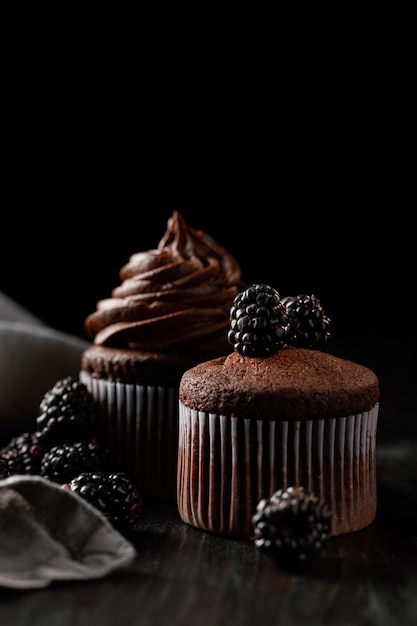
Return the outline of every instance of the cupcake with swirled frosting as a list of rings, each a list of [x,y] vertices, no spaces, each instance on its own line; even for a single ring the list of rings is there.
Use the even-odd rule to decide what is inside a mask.
[[[180,378],[186,370],[205,360],[229,354],[232,350],[227,338],[230,307],[236,295],[244,286],[239,265],[235,257],[205,232],[190,227],[179,212],[174,211],[168,222],[166,231],[156,248],[134,253],[119,272],[120,284],[113,289],[111,297],[98,301],[95,311],[85,319],[85,331],[92,344],[82,353],[80,380],[85,383],[98,403],[100,414],[100,439],[115,452],[143,498],[176,498],[178,428],[178,391]]]

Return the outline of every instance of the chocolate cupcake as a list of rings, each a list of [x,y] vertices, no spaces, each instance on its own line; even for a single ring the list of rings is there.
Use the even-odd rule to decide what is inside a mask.
[[[179,512],[183,521],[204,530],[248,539],[253,533],[252,520],[258,503],[278,490],[292,486],[305,488],[327,503],[331,511],[331,534],[337,535],[362,529],[372,522],[376,513],[376,434],[379,405],[379,380],[372,371],[361,365],[335,356],[323,350],[296,346],[297,338],[293,328],[300,328],[295,315],[289,312],[277,291],[265,285],[255,285],[238,295],[230,314],[232,326],[228,337],[234,347],[233,353],[198,364],[183,374],[179,392],[179,443],[177,495]],[[328,338],[329,319],[322,313],[309,325],[311,340]],[[309,335],[302,333],[302,342],[307,346]]]
[[[80,378],[98,401],[100,413],[100,439],[117,454],[124,470],[132,480],[143,498],[176,498],[176,488],[178,432],[178,387],[182,374],[197,363],[229,353],[231,348],[226,336],[229,323],[229,311],[235,297],[242,287],[241,271],[235,257],[203,231],[191,228],[176,210],[168,221],[167,230],[156,248],[134,254],[119,272],[121,284],[111,291],[111,297],[98,302],[96,310],[84,320],[86,333],[93,343],[82,353]]]

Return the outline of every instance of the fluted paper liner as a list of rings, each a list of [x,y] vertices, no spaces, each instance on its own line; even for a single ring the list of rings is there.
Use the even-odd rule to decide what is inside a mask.
[[[122,468],[134,483],[142,498],[176,499],[178,432],[178,388],[127,384],[95,379],[82,370],[79,377],[98,403],[100,415],[99,437],[101,442],[114,452],[119,460]]]
[[[179,402],[179,436],[177,498],[180,516],[186,523],[205,530],[241,537],[249,537],[254,534],[251,521],[259,501],[280,488],[291,486],[301,486],[327,502],[331,510],[331,535],[347,533],[366,527],[375,518],[377,501],[376,486],[376,436],[379,402],[371,411],[345,417],[296,421],[259,420],[225,416],[192,410]]]

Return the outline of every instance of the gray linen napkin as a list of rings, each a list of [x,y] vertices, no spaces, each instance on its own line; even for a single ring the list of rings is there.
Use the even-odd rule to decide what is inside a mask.
[[[18,589],[42,588],[55,581],[97,579],[132,563],[136,556],[136,551],[132,544],[122,535],[92,506],[76,494],[40,476],[17,475],[0,480],[0,586]]]
[[[12,437],[24,432],[33,432],[41,398],[58,380],[68,376],[78,377],[79,373],[81,352],[90,344],[88,342],[63,332],[57,331],[49,327],[6,295],[0,291],[0,446],[6,444]]]

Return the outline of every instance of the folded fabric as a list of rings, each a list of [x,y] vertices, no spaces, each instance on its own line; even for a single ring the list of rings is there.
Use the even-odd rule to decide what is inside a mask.
[[[69,376],[79,377],[79,373],[81,353],[90,343],[74,336],[52,329],[12,300],[0,291],[0,445],[7,443],[11,437],[24,432],[33,431],[42,396],[60,379]]]
[[[75,493],[40,476],[30,476],[17,475],[0,480],[0,586],[18,589],[42,588],[55,581],[97,579],[132,563],[137,555],[133,545],[108,522],[101,513]]]

